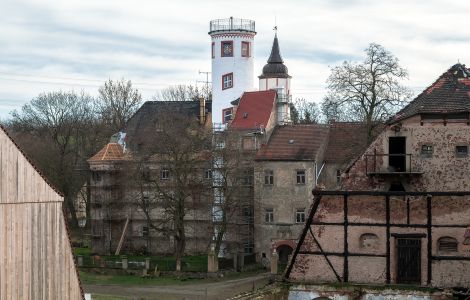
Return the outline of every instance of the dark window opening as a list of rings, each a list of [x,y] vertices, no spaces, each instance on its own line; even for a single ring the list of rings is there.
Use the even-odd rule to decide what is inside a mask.
[[[268,223],[272,223],[274,219],[274,217],[273,208],[266,208],[265,211],[265,222]]]
[[[458,250],[458,242],[455,238],[449,237],[443,237],[438,240],[438,251],[441,252],[457,252]]]
[[[421,148],[421,156],[424,157],[432,157],[433,153],[433,146],[431,145],[422,145]]]
[[[212,170],[210,169],[206,169],[208,170],[205,170],[204,174],[204,178],[207,179],[212,179]]]
[[[170,170],[165,168],[161,170],[161,180],[169,180],[170,178]]]
[[[340,170],[336,170],[336,182],[338,185],[341,181],[341,172]]]
[[[296,172],[296,180],[297,184],[304,184],[306,183],[306,179],[305,170],[300,170]]]
[[[274,178],[273,173],[273,171],[271,170],[265,170],[265,181],[265,185],[273,185]]]
[[[460,146],[456,146],[456,157],[462,158],[463,157],[467,157],[468,155],[468,146],[464,145],[458,145]]]
[[[402,183],[400,182],[392,182],[390,186],[389,191],[397,191],[404,192],[405,190],[405,189]]]
[[[406,172],[406,137],[389,137],[389,167],[391,172]]]
[[[142,226],[142,236],[144,237],[148,237],[149,235],[149,227],[147,226]]]
[[[101,178],[101,173],[97,172],[92,172],[92,177],[93,181],[97,182],[101,181],[102,177]]]
[[[301,209],[297,209],[296,214],[296,223],[304,223],[305,221],[305,209],[303,208]]]

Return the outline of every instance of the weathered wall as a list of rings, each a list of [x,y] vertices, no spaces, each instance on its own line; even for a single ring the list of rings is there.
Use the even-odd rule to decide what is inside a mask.
[[[434,196],[431,201],[432,226],[431,231],[432,267],[432,276],[431,285],[441,287],[470,286],[470,273],[465,271],[470,267],[470,254],[469,247],[463,244],[466,228],[469,224],[470,214],[470,196]],[[352,255],[348,257],[349,282],[362,283],[386,283],[386,226],[364,225],[366,224],[386,224],[385,196],[371,196],[360,195],[348,197],[348,251]],[[397,282],[397,239],[396,234],[421,234],[421,285],[427,285],[428,262],[427,247],[428,240],[427,223],[427,201],[425,196],[402,196],[398,197],[390,196],[390,275],[392,284]],[[313,221],[321,223],[310,226],[324,252],[337,253],[328,256],[339,276],[343,278],[344,230],[343,196],[323,196]],[[290,279],[297,281],[316,282],[328,282],[337,281],[324,256],[319,254],[299,254],[294,264]],[[457,252],[439,251],[438,240],[442,237],[456,238],[458,244]],[[320,251],[309,232],[302,246],[300,251]],[[356,256],[357,254],[379,255],[377,257]],[[328,225],[323,223],[335,223],[335,225]],[[446,260],[438,258],[446,256]],[[444,225],[454,225],[450,228]],[[467,259],[458,259],[462,257]]]
[[[62,210],[63,198],[50,186],[10,139],[0,127],[0,259],[0,299],[82,299],[82,293]]]
[[[303,227],[303,223],[296,223],[296,210],[304,208],[306,217],[311,203],[311,189],[315,184],[315,161],[309,161],[299,162],[291,161],[257,161],[255,164],[255,189],[254,204],[255,210],[254,214],[255,232],[255,252],[259,254],[264,253],[268,259],[272,250],[272,245],[277,241],[295,241],[298,237],[300,232]],[[264,170],[273,170],[274,174],[274,185],[266,185],[264,181]],[[296,184],[296,170],[306,170],[306,184]],[[265,223],[265,208],[273,208],[274,214],[274,223]]]
[[[403,121],[400,131],[396,131],[388,127],[384,130],[368,148],[365,154],[360,157],[343,177],[343,190],[388,190],[392,181],[400,181],[407,191],[465,191],[470,190],[470,184],[468,175],[470,171],[470,162],[468,157],[460,158],[456,156],[455,147],[459,145],[470,145],[470,127],[465,123],[458,123],[426,122],[421,125],[419,116]],[[411,155],[411,171],[423,172],[421,175],[383,176],[366,176],[366,155],[372,155],[376,149],[377,154],[389,154],[389,137],[406,136],[406,152]],[[388,164],[388,157],[377,157],[377,170],[386,171]],[[424,144],[433,146],[434,152],[431,157],[421,156],[421,146]],[[370,171],[372,159],[369,157],[368,166]],[[408,156],[407,163],[407,168],[410,162]]]

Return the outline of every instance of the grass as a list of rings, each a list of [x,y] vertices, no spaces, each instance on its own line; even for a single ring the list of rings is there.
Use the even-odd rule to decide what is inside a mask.
[[[150,278],[143,278],[137,275],[107,275],[97,274],[81,270],[79,270],[81,283],[88,284],[117,285],[177,285],[199,283],[207,283],[248,277],[265,272],[265,270],[258,270],[247,272],[242,272],[238,273],[236,272],[230,273],[222,278],[193,278],[170,276]]]

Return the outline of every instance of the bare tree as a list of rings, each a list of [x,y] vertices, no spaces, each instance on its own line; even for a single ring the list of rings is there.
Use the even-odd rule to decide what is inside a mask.
[[[339,66],[333,67],[330,75],[327,81],[329,92],[323,103],[324,111],[329,111],[337,114],[339,110],[343,111],[349,120],[360,121],[365,121],[367,128],[368,140],[371,141],[374,125],[379,121],[384,121],[404,105],[411,95],[410,91],[399,83],[401,80],[407,78],[407,71],[399,65],[398,59],[380,45],[372,43],[365,50],[366,57],[364,61],[360,63],[346,62]]]
[[[226,130],[213,135],[212,153],[213,163],[212,169],[213,171],[213,193],[214,197],[213,206],[213,218],[214,236],[213,240],[215,248],[215,253],[220,253],[221,247],[225,240],[225,238],[230,226],[236,226],[237,214],[243,213],[242,208],[249,211],[240,217],[252,219],[243,221],[253,223],[253,210],[252,203],[249,202],[250,196],[245,193],[252,191],[249,186],[252,182],[250,178],[253,171],[254,158],[252,154],[244,150],[240,145],[241,136],[237,131]],[[236,232],[240,228],[231,228]]]
[[[130,80],[127,81],[123,79],[114,81],[110,79],[99,88],[99,96],[100,104],[99,102],[100,113],[104,121],[111,127],[114,132],[116,132],[124,128],[127,121],[135,112],[140,107],[142,99],[141,95],[137,89],[133,88]]]
[[[8,125],[9,129],[22,147],[36,163],[42,171],[49,179],[64,195],[67,208],[71,216],[73,226],[77,225],[74,203],[75,197],[86,181],[88,176],[86,169],[86,160],[102,146],[107,138],[100,134],[105,132],[98,130],[96,118],[94,111],[94,99],[84,93],[66,92],[61,91],[41,94],[30,102],[22,107],[21,111],[14,111]]]
[[[212,97],[211,90],[208,86],[204,86],[200,88],[190,85],[174,85],[176,86],[171,86],[158,92],[153,98],[153,100],[158,101],[198,101],[202,97],[207,100],[211,100]]]
[[[175,254],[177,266],[177,271],[181,271],[181,263],[185,252],[186,240],[187,215],[194,207],[194,202],[201,202],[206,195],[211,183],[204,179],[203,170],[210,168],[210,132],[199,123],[197,119],[170,111],[161,111],[158,116],[156,126],[140,133],[146,137],[147,142],[138,153],[133,153],[134,159],[133,172],[131,172],[133,187],[127,189],[133,191],[133,195],[144,214],[150,228],[165,235],[173,237],[175,245]]]
[[[319,122],[320,118],[320,111],[316,103],[311,101],[307,101],[306,99],[302,98],[297,98],[293,104],[295,110],[293,112],[293,120],[294,124],[315,124]]]

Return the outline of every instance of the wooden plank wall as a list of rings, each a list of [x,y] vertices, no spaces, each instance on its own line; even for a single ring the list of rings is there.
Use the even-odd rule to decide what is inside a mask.
[[[19,299],[82,299],[82,295],[62,210],[63,199],[40,175],[0,127],[0,300]]]

